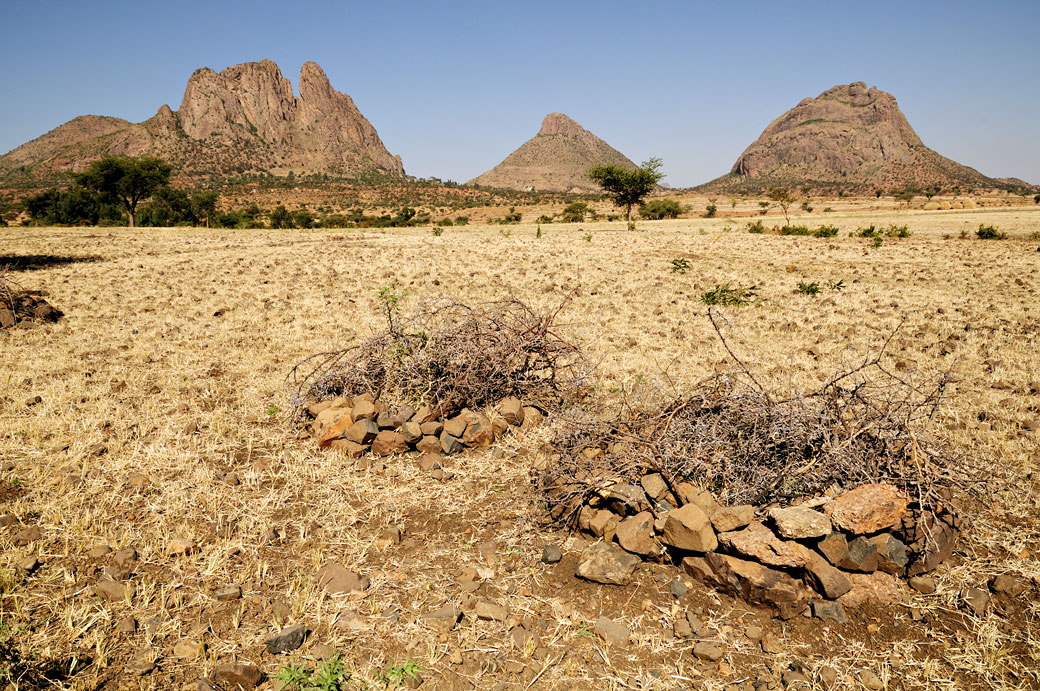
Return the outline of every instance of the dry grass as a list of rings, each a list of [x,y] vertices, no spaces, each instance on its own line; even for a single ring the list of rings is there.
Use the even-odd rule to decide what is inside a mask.
[[[44,538],[24,547],[11,544],[15,529],[0,529],[3,620],[23,657],[78,670],[56,685],[71,688],[182,688],[221,661],[252,660],[273,675],[286,660],[306,659],[318,642],[338,648],[357,679],[374,683],[390,663],[417,661],[428,684],[523,687],[538,674],[535,688],[721,688],[778,673],[793,659],[814,671],[829,664],[850,684],[861,667],[902,688],[1028,688],[1037,686],[1037,608],[1029,603],[1008,627],[1000,614],[954,621],[958,591],[1004,571],[1037,578],[1037,421],[1040,386],[1037,245],[1024,238],[1040,224],[1040,211],[1020,209],[932,213],[851,211],[826,217],[844,231],[835,239],[747,235],[725,218],[642,224],[635,233],[610,223],[573,226],[514,227],[508,239],[493,228],[368,232],[208,232],[200,230],[1,229],[5,253],[99,255],[103,261],[65,264],[22,275],[19,281],[44,289],[67,316],[58,324],[0,333],[0,457],[15,467],[4,474],[1,511],[40,527]],[[311,440],[294,440],[285,377],[293,365],[312,353],[332,351],[381,329],[383,318],[377,288],[395,282],[417,301],[443,297],[474,303],[513,297],[546,312],[577,291],[559,316],[561,337],[582,344],[599,365],[600,387],[636,397],[652,378],[677,391],[732,366],[706,319],[699,295],[718,283],[757,284],[764,304],[728,312],[730,346],[763,378],[794,390],[813,390],[837,367],[860,361],[906,320],[888,350],[898,370],[928,380],[952,368],[957,377],[935,431],[945,442],[1017,478],[974,518],[956,558],[940,572],[938,594],[911,600],[939,616],[934,627],[910,621],[906,609],[877,614],[877,632],[774,622],[726,597],[697,587],[677,606],[666,593],[675,572],[649,565],[630,588],[593,587],[570,577],[580,542],[541,526],[528,478],[533,452],[552,429],[449,461],[454,478],[438,483],[401,457],[376,467],[319,452]],[[540,635],[542,650],[516,649],[505,622],[470,620],[443,637],[423,625],[419,615],[463,593],[455,575],[464,566],[490,567],[475,596],[500,602]],[[103,603],[92,592],[100,570],[112,560],[85,556],[97,544],[138,549],[134,592],[126,602]],[[727,643],[726,668],[698,663],[669,630],[686,607],[699,608],[708,630]],[[330,559],[369,574],[374,584],[364,597],[331,597],[316,589],[314,571]],[[305,621],[314,633],[302,650],[277,659],[262,653],[262,639],[286,621]],[[630,647],[606,648],[588,631],[601,612],[625,621],[636,633]],[[915,235],[874,249],[847,234],[859,225],[907,223]],[[765,656],[742,633],[751,622],[785,637],[786,653]],[[814,297],[794,294],[798,281],[843,280],[847,289]],[[1011,233],[1007,242],[958,240],[984,221]],[[140,653],[156,658],[160,667],[145,678],[131,677],[122,666]],[[374,539],[388,525],[406,526],[405,544],[379,550]],[[542,543],[564,543],[565,561],[557,568],[538,563]],[[192,538],[199,550],[186,557],[167,557],[163,549],[173,537]],[[178,658],[172,648],[186,638],[209,646],[199,659]],[[233,582],[243,587],[243,599],[218,605],[210,591]],[[15,577],[15,566],[30,552],[44,564],[24,581]],[[118,634],[114,626],[125,615],[150,625],[134,635]],[[675,257],[688,258],[686,275],[668,272]],[[218,478],[231,469],[242,479],[234,488]],[[133,472],[149,478],[144,488],[129,486]]]

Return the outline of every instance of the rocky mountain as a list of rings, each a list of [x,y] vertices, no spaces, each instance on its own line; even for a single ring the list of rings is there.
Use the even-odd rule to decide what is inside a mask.
[[[574,192],[596,191],[600,188],[587,177],[588,168],[598,164],[614,164],[630,168],[637,167],[632,161],[567,116],[560,113],[551,113],[544,118],[539,132],[495,167],[466,184],[507,189]]]
[[[298,98],[294,96],[292,85],[273,61],[263,61],[232,66],[218,73],[202,67],[189,78],[180,108],[176,112],[164,104],[152,118],[140,123],[102,116],[81,116],[0,157],[0,179],[45,179],[58,173],[83,170],[91,161],[103,155],[157,155],[173,163],[178,174],[186,176],[226,175],[245,172],[354,174],[372,172],[403,175],[404,171],[400,157],[389,154],[374,128],[346,94],[334,91],[321,67],[310,61],[301,67]]]
[[[741,154],[729,174],[702,187],[719,189],[760,188],[775,184],[866,192],[935,186],[948,190],[952,188],[1001,187],[1022,181],[996,180],[944,157],[924,145],[903,114],[893,96],[874,87],[869,88],[862,82],[832,87],[815,98],[807,98],[772,122],[752,145]]]

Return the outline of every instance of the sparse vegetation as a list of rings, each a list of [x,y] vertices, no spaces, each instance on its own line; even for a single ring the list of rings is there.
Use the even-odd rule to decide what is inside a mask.
[[[670,272],[673,273],[685,274],[689,268],[689,261],[684,257],[671,260],[670,266]]]
[[[787,187],[779,186],[775,186],[768,189],[766,196],[774,203],[780,207],[785,218],[785,225],[790,226],[789,211],[790,205],[795,201],[793,196]]]
[[[682,206],[677,201],[669,199],[658,199],[642,204],[639,209],[640,217],[649,220],[658,220],[668,218],[677,218],[682,214],[683,210]]]
[[[1005,239],[1008,237],[1006,233],[999,231],[995,226],[991,225],[980,224],[976,232],[977,237],[980,239],[993,239],[1000,240]]]
[[[753,222],[749,222],[746,226],[747,233],[757,234],[761,234],[765,232],[765,226],[761,220],[757,220]]]
[[[711,290],[707,291],[701,295],[701,302],[710,306],[747,306],[763,301],[757,294],[757,287],[753,285],[745,287],[739,285],[735,286],[727,284],[717,285]]]
[[[662,163],[661,158],[651,158],[634,170],[611,164],[594,166],[588,172],[588,176],[601,187],[614,202],[617,207],[625,209],[626,221],[631,222],[632,216],[632,207],[640,203],[653,191],[664,175],[660,170]]]

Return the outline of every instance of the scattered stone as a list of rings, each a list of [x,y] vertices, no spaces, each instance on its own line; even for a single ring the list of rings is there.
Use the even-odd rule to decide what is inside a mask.
[[[241,484],[241,480],[236,472],[233,471],[226,474],[223,481],[230,486],[238,486]]]
[[[711,662],[718,662],[724,656],[724,652],[722,648],[714,642],[706,641],[696,643],[693,649],[693,655],[698,659]]]
[[[737,506],[726,506],[720,507],[710,514],[710,518],[715,530],[720,533],[736,531],[747,526],[755,520],[755,507],[751,505],[739,505]]]
[[[868,539],[877,548],[878,558],[878,569],[887,573],[897,575],[904,573],[909,560],[906,545],[890,534],[884,533]]]
[[[406,453],[409,449],[403,434],[388,429],[379,432],[373,441],[371,451],[374,455],[383,456]]]
[[[507,423],[512,426],[521,426],[525,419],[525,411],[521,402],[518,398],[510,396],[504,399],[500,402],[497,408],[498,412]]]
[[[217,589],[214,593],[214,597],[219,601],[223,601],[239,599],[242,593],[240,586],[236,585],[231,585]]]
[[[769,511],[769,516],[773,521],[780,535],[789,539],[800,539],[824,537],[831,532],[831,519],[819,512],[801,507],[789,507],[787,508],[775,508]]]
[[[132,633],[136,632],[138,625],[137,620],[130,616],[128,616],[120,619],[117,623],[116,630],[122,633]]]
[[[872,573],[853,573],[847,574],[853,586],[850,591],[838,598],[838,602],[847,610],[852,609],[857,609],[866,605],[881,608],[890,608],[898,606],[902,603],[902,594],[895,578],[888,574],[879,571]]]
[[[364,445],[356,443],[347,439],[338,439],[332,441],[329,445],[329,450],[338,451],[350,458],[360,458],[367,453],[368,447]]]
[[[417,464],[421,471],[429,472],[441,468],[440,457],[438,453],[425,453],[417,459]],[[439,449],[439,441],[438,443],[438,451]]]
[[[761,627],[752,624],[746,627],[745,631],[745,635],[749,640],[754,641],[760,641],[763,635],[763,631]]]
[[[42,564],[35,556],[28,556],[17,563],[17,570],[26,575],[30,575]]]
[[[621,547],[627,551],[643,556],[656,556],[663,553],[663,547],[654,539],[654,517],[650,512],[646,511],[621,521],[616,530],[616,537]]]
[[[327,410],[316,419],[320,429],[325,429],[319,440],[319,449],[335,448],[335,442],[340,441],[347,437],[348,432],[353,427],[354,422],[349,412],[344,412],[339,409]],[[326,427],[322,417],[330,419],[334,413],[339,413],[338,418]]]
[[[461,610],[454,606],[450,605],[446,605],[436,610],[423,615],[423,620],[433,629],[441,633],[446,633],[452,630],[463,616]]]
[[[986,614],[990,601],[990,594],[984,590],[977,588],[966,588],[961,594],[962,603],[974,614],[981,617]]]
[[[771,633],[766,633],[761,640],[760,645],[764,653],[774,655],[782,653],[785,650],[782,642],[778,637]]]
[[[885,686],[881,679],[874,673],[868,670],[861,670],[858,675],[860,681],[867,689],[871,689],[873,691],[881,691]]]
[[[686,614],[686,620],[694,634],[699,634],[704,627],[704,623],[692,610],[688,610]]]
[[[35,541],[42,539],[42,532],[38,526],[28,526],[14,535],[12,539],[12,543],[17,546],[26,546]]]
[[[675,638],[682,639],[690,638],[693,634],[692,628],[689,623],[684,617],[675,621],[673,625],[673,634]]]
[[[312,656],[318,659],[325,659],[333,657],[336,653],[336,649],[330,645],[322,643],[318,643],[311,646],[309,651]]]
[[[827,688],[833,687],[837,682],[838,678],[838,674],[837,670],[829,666],[823,666],[818,671],[818,678],[822,685]]]
[[[353,592],[362,592],[370,587],[371,582],[368,577],[349,570],[341,565],[334,563],[329,563],[320,568],[317,574],[319,588],[323,588],[332,594],[347,594]]]
[[[375,542],[376,549],[385,549],[391,546],[400,544],[403,536],[402,530],[396,526],[392,526],[381,531]]]
[[[343,438],[354,443],[362,445],[370,444],[380,433],[377,425],[372,418],[363,418],[361,419],[356,419],[348,429],[343,434]]]
[[[936,593],[936,584],[934,578],[930,576],[913,576],[908,581],[910,586],[915,590],[924,595],[930,595]]]
[[[589,520],[589,529],[595,537],[602,537],[607,540],[612,539],[613,535],[616,530],[617,518],[613,513],[604,509],[596,510]]]
[[[132,472],[127,478],[127,486],[133,489],[144,490],[150,485],[150,481],[148,477],[142,473],[138,472]]]
[[[236,663],[237,664],[218,664],[213,671],[213,676],[216,681],[224,683],[233,689],[241,689],[248,691],[257,687],[264,681],[265,675],[260,669],[252,665]]]
[[[852,589],[852,583],[847,576],[816,553],[811,553],[810,562],[805,566],[806,579],[809,584],[826,597],[833,600],[843,595]]]
[[[562,551],[558,546],[552,545],[544,545],[541,560],[542,563],[553,564],[560,562],[563,556]]]
[[[584,550],[581,554],[576,572],[578,577],[595,582],[606,584],[625,585],[629,583],[634,572],[641,561],[637,556],[628,553],[612,543],[597,542]]]
[[[99,545],[94,547],[87,552],[87,557],[93,559],[98,559],[112,553],[112,548],[107,545]]]
[[[719,542],[728,548],[740,554],[754,559],[766,565],[796,568],[803,567],[810,562],[811,550],[796,542],[780,539],[759,520],[739,531],[719,534]]]
[[[423,454],[429,454],[438,455],[441,451],[441,442],[438,436],[426,435],[416,445],[416,450]]]
[[[992,592],[1011,598],[1015,598],[1021,595],[1026,589],[1026,584],[1022,579],[1009,575],[1003,574],[992,578],[989,582],[989,587]]]
[[[790,576],[758,563],[716,553],[708,553],[705,559],[713,574],[712,581],[722,589],[737,595],[750,602],[758,602],[775,608],[782,618],[788,619],[802,612],[808,603],[808,591]]]
[[[695,556],[686,557],[682,560],[681,565],[682,570],[699,581],[704,582],[713,582],[714,575],[712,570],[704,557]]]
[[[615,512],[622,515],[636,514],[648,510],[650,506],[647,496],[641,487],[626,483],[622,483],[610,487],[607,493],[607,500]]]
[[[116,563],[120,566],[125,567],[132,562],[137,560],[138,555],[135,549],[131,548],[125,548],[116,552],[113,557]]]
[[[203,655],[206,649],[205,645],[199,641],[194,639],[183,639],[173,646],[173,654],[177,657],[190,659],[194,659]]]
[[[440,450],[447,455],[453,455],[461,452],[464,447],[459,438],[451,435],[446,428],[440,435]]]
[[[932,571],[941,563],[952,555],[957,538],[959,526],[955,517],[950,514],[938,516],[931,512],[925,512],[918,520],[912,521],[909,527],[904,524],[904,535],[910,556],[910,561],[906,570],[906,575],[911,577]]]
[[[103,578],[98,581],[96,588],[97,593],[100,599],[111,602],[122,602],[128,599],[132,595],[133,591],[132,586],[107,578]]]
[[[292,651],[298,649],[302,644],[306,636],[307,630],[305,624],[298,624],[291,627],[285,628],[277,634],[268,638],[265,642],[266,650],[271,654],[277,654]]]
[[[527,630],[520,626],[515,626],[510,629],[509,635],[512,641],[520,650],[526,653],[532,652],[540,646],[541,642],[539,636],[535,633]]]
[[[595,633],[603,639],[606,643],[616,645],[623,645],[627,644],[631,636],[631,632],[624,624],[615,621],[605,616],[600,616],[596,622],[593,629]]]
[[[839,496],[824,506],[824,510],[830,517],[836,527],[856,535],[871,534],[900,525],[903,516],[907,511],[908,499],[896,486],[885,484],[868,484],[853,489]]]
[[[150,653],[144,653],[132,659],[124,668],[125,671],[134,676],[144,676],[154,670],[155,664],[153,657]]]
[[[659,473],[651,473],[644,475],[640,480],[640,484],[648,497],[657,500],[661,499],[668,493],[669,488],[663,476]]]
[[[689,589],[681,580],[676,579],[669,583],[669,590],[672,596],[677,600],[685,597]]]
[[[510,613],[506,608],[486,600],[481,600],[477,602],[473,612],[478,619],[502,622],[506,620]]]
[[[195,545],[193,540],[186,538],[174,538],[167,544],[166,551],[167,556],[179,556],[189,554],[195,550]]]
[[[465,446],[477,448],[483,448],[489,446],[495,439],[494,427],[491,421],[485,415],[476,415],[470,421],[466,428],[464,433],[460,439]]]
[[[844,624],[848,623],[848,619],[840,603],[826,600],[815,599],[812,603],[812,611],[814,616],[823,621],[832,621],[839,624]]]
[[[695,504],[689,503],[684,506],[669,512],[666,516],[664,527],[660,541],[679,549],[697,552],[710,552],[718,546],[718,541],[707,514],[701,507]]]

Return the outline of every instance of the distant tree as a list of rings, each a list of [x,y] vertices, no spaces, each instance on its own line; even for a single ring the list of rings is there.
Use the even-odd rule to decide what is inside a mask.
[[[191,203],[196,217],[201,221],[205,219],[206,228],[210,226],[211,220],[216,214],[216,204],[220,194],[214,190],[204,190],[198,192],[191,197]]]
[[[785,224],[790,227],[789,215],[788,211],[790,206],[795,200],[788,188],[781,186],[773,186],[768,189],[766,195],[769,199],[780,207],[785,217]]]
[[[1034,199],[1034,203],[1039,204],[1040,204],[1040,194],[1036,194],[1033,198]]]
[[[278,205],[270,214],[270,224],[272,228],[293,228],[293,221],[291,216],[287,209],[282,205]]]
[[[875,193],[876,198],[880,198],[882,196],[884,191],[881,189],[877,189],[876,188]]]
[[[589,211],[588,203],[583,202],[573,202],[564,208],[561,215],[561,221],[565,223],[580,222],[584,221],[586,215]]]
[[[606,194],[612,198],[616,206],[625,208],[627,221],[631,222],[632,207],[640,203],[652,192],[664,175],[660,170],[662,163],[661,158],[651,158],[633,171],[614,164],[597,165],[589,169],[588,176],[602,188]]]
[[[716,197],[709,197],[707,201],[709,202],[706,206],[706,211],[704,215],[705,218],[714,218],[717,212]]]
[[[117,200],[123,205],[128,214],[130,228],[135,227],[136,208],[140,202],[149,198],[160,188],[168,186],[172,168],[169,164],[159,158],[151,157],[134,158],[107,156],[95,162],[83,173],[76,177],[77,184],[112,199]]]
[[[668,199],[657,199],[646,203],[640,206],[639,213],[642,218],[650,220],[658,220],[668,218],[676,218],[684,211],[680,203],[674,200]]]
[[[892,196],[895,200],[905,203],[908,207],[915,195],[915,191],[907,189],[895,192]]]

